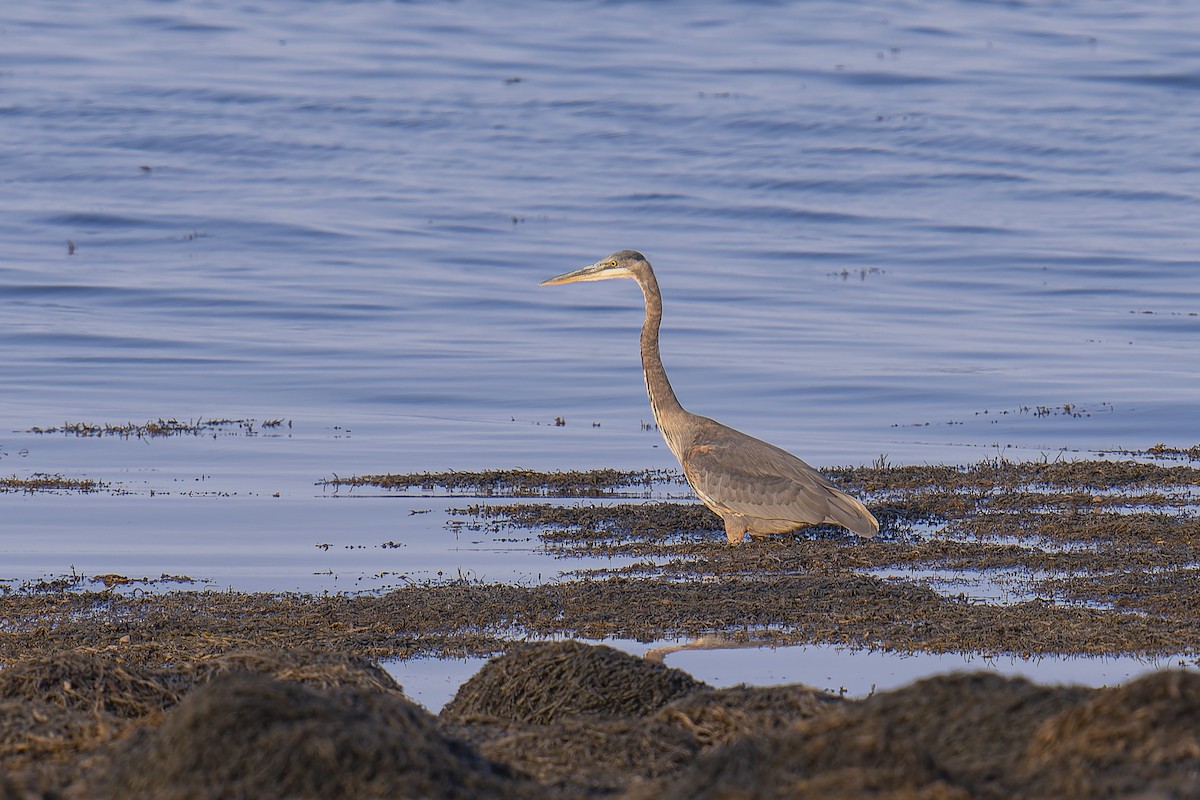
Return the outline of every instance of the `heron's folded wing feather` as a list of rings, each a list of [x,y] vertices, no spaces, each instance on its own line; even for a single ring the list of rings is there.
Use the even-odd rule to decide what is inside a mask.
[[[685,475],[698,493],[723,510],[751,518],[793,521],[799,524],[837,523],[865,536],[873,535],[878,527],[861,503],[838,490],[817,471],[795,456],[773,445],[722,426],[707,440],[694,444],[683,454],[682,463]]]
[[[748,449],[727,443],[693,445],[682,459],[685,475],[700,494],[708,498],[719,507],[740,515],[757,518],[787,520],[810,524],[824,522],[830,513],[830,491],[837,491],[818,473],[788,453],[786,459],[780,458],[774,447],[763,443],[761,448]]]

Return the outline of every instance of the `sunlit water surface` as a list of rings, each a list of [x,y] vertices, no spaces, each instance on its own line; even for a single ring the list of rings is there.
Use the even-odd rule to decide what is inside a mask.
[[[636,351],[641,297],[628,281],[538,289],[536,282],[628,246],[651,257],[666,298],[663,356],[684,405],[789,448],[817,465],[1056,457],[1198,441],[1200,269],[1200,6],[1185,3],[731,2],[258,2],[7,3],[0,14],[0,475],[59,474],[105,481],[111,490],[86,495],[0,494],[1,576],[9,585],[65,573],[186,576],[206,587],[277,591],[372,591],[437,578],[540,582],[571,568],[527,541],[495,541],[447,525],[451,498],[384,498],[326,491],[316,483],[333,475],[520,466],[536,469],[673,466],[649,420]],[[30,433],[66,422],[137,423],[156,418],[286,420],[279,428],[153,440]]]

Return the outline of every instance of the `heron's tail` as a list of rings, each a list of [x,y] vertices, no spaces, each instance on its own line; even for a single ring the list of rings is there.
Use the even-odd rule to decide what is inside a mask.
[[[843,526],[861,537],[868,538],[875,536],[879,530],[879,523],[866,507],[858,500],[838,490],[831,490],[830,505],[830,514],[824,521]]]

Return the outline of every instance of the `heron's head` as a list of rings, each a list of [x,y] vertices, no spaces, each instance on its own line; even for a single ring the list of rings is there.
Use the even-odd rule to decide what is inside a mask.
[[[580,281],[594,281],[618,278],[631,278],[641,281],[650,270],[650,264],[641,253],[631,250],[620,250],[589,266],[542,281],[539,285],[544,286],[561,284]]]

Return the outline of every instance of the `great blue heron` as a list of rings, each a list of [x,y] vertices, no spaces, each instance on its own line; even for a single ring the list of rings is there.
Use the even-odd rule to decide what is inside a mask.
[[[745,537],[783,533],[812,524],[834,523],[866,538],[878,533],[878,522],[860,501],[834,488],[824,476],[787,451],[709,419],[686,411],[677,399],[665,373],[659,350],[659,332],[662,314],[661,294],[650,264],[640,252],[623,249],[587,267],[543,281],[540,286],[630,277],[639,283],[645,299],[645,319],[641,333],[640,346],[645,381],[654,418],[667,444],[682,466],[685,477],[700,499],[723,519],[729,543],[740,543]]]

